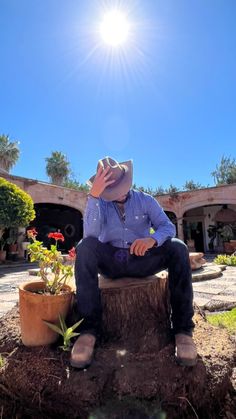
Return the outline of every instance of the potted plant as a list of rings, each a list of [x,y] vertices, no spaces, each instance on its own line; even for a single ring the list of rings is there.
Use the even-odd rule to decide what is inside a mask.
[[[21,336],[23,344],[27,346],[36,346],[49,344],[55,342],[58,336],[56,332],[49,328],[44,321],[58,323],[59,315],[65,318],[71,306],[73,295],[72,287],[68,283],[73,275],[73,266],[64,264],[61,252],[57,250],[57,244],[59,240],[64,241],[64,236],[60,233],[49,233],[48,237],[54,239],[56,244],[51,244],[50,249],[45,248],[42,242],[36,240],[37,232],[34,228],[26,232],[31,241],[28,245],[27,249],[29,253],[30,261],[39,263],[39,281],[35,281],[24,283],[19,286],[19,306],[20,314]]]
[[[0,177],[0,237],[2,237],[3,233],[10,229],[8,245],[16,244],[18,237],[18,230],[19,228],[28,226],[31,221],[35,218],[34,204],[32,199],[30,195],[25,192],[14,184]],[[17,252],[11,248],[9,251],[12,252]]]
[[[9,234],[9,236],[6,241],[8,245],[8,249],[9,253],[16,253],[17,251],[17,240],[19,235],[18,234],[18,229],[16,228],[11,228]]]
[[[230,240],[233,239],[234,235],[232,229],[230,225],[225,225],[217,230],[223,242],[224,249],[225,253],[229,254],[233,253],[234,249],[234,247],[232,243],[230,243]]]

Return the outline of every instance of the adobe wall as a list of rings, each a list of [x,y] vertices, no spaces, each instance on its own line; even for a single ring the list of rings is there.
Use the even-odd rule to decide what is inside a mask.
[[[83,214],[85,209],[87,199],[87,195],[85,192],[59,186],[34,180],[21,177],[3,174],[0,175],[9,181],[14,183],[26,192],[31,196],[35,204],[40,203],[50,203],[64,205],[74,208],[78,210]]]
[[[183,231],[183,219],[192,218],[183,216],[186,212],[195,208],[203,208],[203,214],[197,218],[202,221],[204,226],[204,246],[207,250],[209,238],[207,232],[208,225],[212,223],[215,212],[219,210],[222,204],[227,204],[236,210],[236,184],[222,186],[196,190],[192,191],[179,192],[172,195],[161,195],[156,198],[165,211],[173,212],[176,216],[178,228],[178,237],[183,240],[184,236]],[[35,204],[40,203],[50,203],[64,205],[76,209],[84,214],[87,199],[87,195],[84,191],[79,191],[39,181],[1,173],[0,175],[19,186],[31,196]],[[210,207],[213,205],[219,205],[219,207]]]
[[[162,195],[157,197],[158,202],[162,205],[165,211],[171,211],[176,214],[177,218],[182,217],[185,212],[197,207],[207,206],[211,205],[222,204],[231,204],[236,205],[236,184],[234,184],[221,186],[184,192],[180,192],[173,196],[167,195]]]

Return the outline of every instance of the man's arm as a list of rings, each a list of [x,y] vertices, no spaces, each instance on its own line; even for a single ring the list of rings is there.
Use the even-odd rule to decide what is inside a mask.
[[[164,212],[162,208],[154,198],[150,195],[144,194],[145,204],[145,211],[148,215],[153,227],[155,231],[153,234],[150,233],[149,237],[137,239],[132,243],[130,249],[130,253],[139,256],[144,256],[147,250],[148,250],[155,246],[161,246],[167,239],[175,236],[176,232],[175,227]]]
[[[92,236],[98,238],[101,232],[102,227],[104,219],[104,216],[102,203],[99,198],[102,193],[107,186],[111,185],[115,180],[109,180],[112,173],[109,173],[110,169],[108,166],[105,170],[100,166],[94,179],[94,181],[90,191],[84,217],[84,237]]]
[[[86,237],[90,236],[98,238],[100,234],[101,230],[102,222],[103,218],[102,213],[103,213],[101,208],[100,210],[100,200],[89,195],[87,204],[84,216],[84,237]]]
[[[176,231],[174,224],[173,224],[165,213],[163,209],[155,199],[150,195],[146,195],[146,209],[152,224],[153,228],[155,232],[152,235],[150,232],[150,237],[156,240],[156,245],[161,246],[167,239],[175,237]]]

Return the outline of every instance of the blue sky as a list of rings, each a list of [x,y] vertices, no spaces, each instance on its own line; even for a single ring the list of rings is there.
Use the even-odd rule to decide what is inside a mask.
[[[122,161],[132,158],[134,162],[134,182],[138,185],[153,187],[175,185],[181,189],[186,180],[192,179],[204,185],[215,185],[211,174],[223,155],[236,157],[236,1],[232,0],[110,0],[0,0],[0,46],[1,58],[0,81],[0,133],[8,134],[12,140],[20,140],[21,158],[12,170],[13,174],[46,181],[45,160],[55,150],[65,153],[78,180],[83,183],[95,172],[98,159],[108,155]],[[125,13],[130,24],[130,32],[127,42],[119,48],[112,48],[103,42],[98,29],[105,12],[118,7]]]

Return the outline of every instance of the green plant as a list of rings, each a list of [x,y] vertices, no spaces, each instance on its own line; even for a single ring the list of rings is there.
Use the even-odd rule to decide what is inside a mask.
[[[214,249],[214,242],[217,237],[218,237],[224,242],[229,242],[234,236],[233,229],[232,231],[231,225],[223,225],[225,226],[219,225],[214,225],[210,224],[207,230],[208,234],[208,236],[210,239],[208,246],[209,244],[209,249],[212,250]]]
[[[83,319],[77,322],[72,326],[68,328],[63,317],[59,314],[59,322],[60,326],[54,324],[47,321],[44,321],[52,330],[59,334],[63,337],[63,345],[58,347],[60,347],[63,351],[68,351],[70,348],[71,344],[71,340],[72,338],[80,335],[80,333],[77,333],[73,331],[80,325],[83,320]]]
[[[31,196],[18,187],[12,183],[0,177],[0,230],[4,230],[5,228],[22,227],[28,226],[30,222],[35,218],[34,204]]]
[[[233,308],[232,310],[222,313],[215,314],[211,315],[207,315],[207,319],[209,322],[211,324],[215,326],[222,327],[226,328],[230,333],[235,333],[236,331],[236,308]]]
[[[2,134],[4,135],[0,135],[0,166],[4,171],[9,172],[9,171],[15,164],[19,158],[20,151],[18,146],[19,142],[15,141],[16,142],[11,142],[9,137],[10,136]]]
[[[6,243],[9,245],[11,245],[16,244],[16,240],[12,237],[10,237],[6,239]]]
[[[16,228],[11,228],[10,231],[9,236],[6,241],[8,243],[6,244],[12,245],[17,243],[17,240],[19,236],[21,233],[19,234]]]
[[[2,368],[4,366],[5,362],[5,357],[4,359],[1,353],[0,355],[0,368]]]
[[[221,159],[220,164],[216,166],[216,169],[210,174],[214,177],[215,185],[231,184],[236,182],[236,162],[235,158],[227,157],[223,155]]]
[[[232,266],[236,266],[236,254],[229,255],[223,254],[225,255],[219,255],[214,259],[214,263],[218,264]]]
[[[56,245],[52,244],[49,249],[43,246],[43,242],[36,240],[37,232],[34,228],[26,232],[31,241],[31,242],[27,247],[29,254],[31,262],[39,262],[39,266],[40,270],[38,275],[45,283],[45,293],[56,294],[60,293],[62,289],[67,282],[73,275],[73,267],[63,264],[63,258],[61,252],[57,250],[57,243],[59,240],[64,241],[64,236],[60,233],[49,233],[48,237],[53,239],[56,241]],[[73,258],[74,252],[72,248],[69,254],[69,258]]]
[[[183,189],[189,191],[200,189],[204,188],[204,186],[197,182],[194,182],[191,178],[191,180],[185,182],[184,186],[183,184]]]
[[[46,171],[48,176],[51,180],[51,182],[57,185],[62,185],[65,180],[71,172],[70,165],[69,161],[68,161],[66,156],[62,153],[57,151],[53,151],[55,152],[52,152],[51,156],[45,159],[46,161]]]
[[[218,232],[220,236],[221,237],[223,242],[229,242],[232,238],[233,240],[234,235],[230,226],[228,225],[226,225],[218,229]]]

